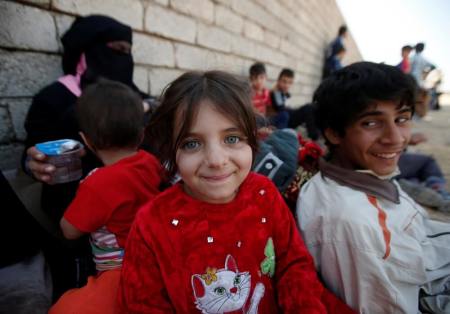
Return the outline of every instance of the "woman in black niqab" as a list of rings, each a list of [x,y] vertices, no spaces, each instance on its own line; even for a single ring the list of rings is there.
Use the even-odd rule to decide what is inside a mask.
[[[77,18],[69,30],[63,35],[62,40],[64,51],[62,62],[63,70],[65,74],[76,75],[78,65],[83,54],[86,61],[87,69],[81,76],[81,87],[91,83],[100,76],[104,77],[111,80],[119,81],[127,85],[136,89],[132,81],[133,71],[133,59],[131,53],[125,49],[118,50],[110,43],[115,43],[119,42],[126,43],[131,47],[132,43],[132,32],[130,27],[108,17],[99,15],[94,15],[86,17]]]

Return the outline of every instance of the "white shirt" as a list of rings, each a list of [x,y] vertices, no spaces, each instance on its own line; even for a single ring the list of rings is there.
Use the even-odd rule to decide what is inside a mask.
[[[417,53],[412,57],[411,62],[411,75],[415,78],[417,83],[420,87],[424,87],[424,77],[423,75],[425,70],[433,68],[434,66],[421,55],[421,53]]]
[[[425,270],[439,270],[450,263],[450,246],[448,242],[438,249],[427,237],[427,233],[436,232],[436,228],[441,230],[450,231],[449,224],[440,224],[433,221],[431,231],[425,210],[413,201],[397,184],[400,194],[400,205],[384,199],[372,197],[372,204],[367,194],[339,184],[328,178],[323,178],[320,172],[302,187],[297,204],[298,223],[304,240],[315,261],[315,265],[326,286],[351,307],[361,313],[418,313],[419,287],[437,277],[442,277],[442,270],[439,274]]]

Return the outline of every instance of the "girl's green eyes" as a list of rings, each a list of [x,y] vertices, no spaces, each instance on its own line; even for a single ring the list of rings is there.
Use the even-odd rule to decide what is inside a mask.
[[[199,147],[200,143],[199,142],[194,140],[189,140],[191,141],[186,141],[186,142],[182,144],[181,148],[185,150],[193,150]]]
[[[195,150],[199,148],[202,144],[199,140],[195,140],[195,139],[190,140],[188,139],[181,145],[181,149],[189,151],[190,150]],[[228,145],[233,145],[237,144],[242,141],[242,137],[235,135],[229,135],[224,138],[224,143]]]
[[[231,136],[227,136],[225,139],[225,143],[228,144],[236,144],[240,142],[241,138],[237,136],[233,135]]]

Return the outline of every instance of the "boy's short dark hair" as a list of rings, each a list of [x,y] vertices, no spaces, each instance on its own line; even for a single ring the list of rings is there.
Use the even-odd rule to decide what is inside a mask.
[[[423,43],[417,43],[415,47],[416,52],[422,52],[424,50],[425,46],[425,44]]]
[[[279,73],[278,80],[279,80],[283,77],[294,78],[295,74],[293,70],[289,68],[283,68],[281,72]]]
[[[345,25],[341,25],[338,30],[338,35],[340,36],[346,33],[347,31],[347,26]]]
[[[322,82],[315,92],[313,98],[313,104],[315,108],[315,113],[316,123],[320,130],[324,133],[325,129],[330,128],[336,132],[341,136],[345,136],[345,130],[358,116],[370,106],[379,101],[393,101],[398,102],[398,106],[408,106],[414,113],[415,97],[416,90],[414,80],[396,67],[384,64],[380,64],[369,62],[358,62],[343,68],[333,73]]]
[[[250,67],[249,72],[250,78],[258,76],[264,74],[266,74],[266,69],[264,64],[259,62],[258,62],[256,63],[255,63]]]
[[[251,99],[251,89],[248,82],[240,79],[233,75],[222,71],[211,71],[203,72],[194,71],[185,73],[169,84],[164,90],[161,103],[152,116],[146,130],[147,138],[152,139],[152,145],[155,149],[155,154],[166,167],[169,176],[173,176],[177,171],[176,158],[177,152],[188,133],[199,109],[205,101],[209,102],[214,108],[226,116],[237,125],[246,138],[247,142],[252,149],[254,159],[258,147],[255,115]],[[181,121],[180,125],[175,125],[176,121]],[[180,128],[176,133],[175,128]]]
[[[406,45],[402,47],[401,49],[402,53],[404,51],[410,51],[414,48],[410,45]]]
[[[138,94],[127,86],[119,82],[102,79],[97,82],[86,87],[77,102],[76,112],[80,129],[89,140],[95,149],[131,148],[139,146],[142,138],[143,130],[143,123],[144,115],[142,101]]]

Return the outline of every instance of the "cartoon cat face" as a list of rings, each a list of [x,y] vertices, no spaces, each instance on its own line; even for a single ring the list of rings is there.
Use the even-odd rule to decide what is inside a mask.
[[[197,308],[201,310],[203,314],[210,313],[224,313],[242,309],[249,295],[251,284],[251,275],[247,272],[239,272],[234,258],[230,255],[227,255],[225,263],[225,268],[219,270],[208,268],[205,274],[200,275],[198,274],[193,275],[191,281],[196,301]]]

